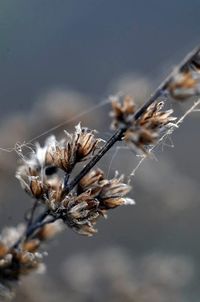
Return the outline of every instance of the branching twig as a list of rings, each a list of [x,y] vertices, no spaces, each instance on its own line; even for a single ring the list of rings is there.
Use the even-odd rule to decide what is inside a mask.
[[[175,75],[180,71],[182,71],[185,67],[197,54],[200,50],[200,46],[198,46],[186,56],[183,60],[176,68],[161,84],[155,91],[152,95],[139,110],[135,113],[133,117],[130,118],[137,120],[141,117],[141,116],[151,104],[155,102],[158,98],[164,94],[168,85],[172,80]],[[117,141],[121,140],[122,137],[127,128],[123,128],[116,130],[116,131],[105,144],[96,155],[92,159],[83,169],[68,185],[66,189],[67,192],[70,192],[78,183],[96,164],[102,157]]]
[[[77,176],[68,183],[68,174],[65,178],[65,190],[66,194],[73,190],[73,189],[80,181],[96,164],[110,149],[116,142],[121,140],[128,126],[121,128],[117,129],[116,131],[105,144],[100,150],[88,163],[80,172]],[[151,104],[155,102],[158,98],[164,94],[169,84],[177,73],[183,70],[187,65],[197,54],[200,50],[200,47],[197,47],[183,59],[183,60],[170,75],[166,78],[145,103],[131,118],[135,120],[138,120]],[[43,223],[44,218],[47,216],[47,213],[44,213],[44,217],[42,214],[34,223],[30,219],[27,229],[26,234],[26,238],[32,235],[32,231],[38,229],[38,227],[34,227]],[[23,239],[19,239],[17,243],[13,247],[17,247],[22,240]],[[31,213],[34,214],[34,206]],[[134,170],[131,174],[131,177],[133,174]],[[141,158],[141,163],[143,160]],[[141,164],[139,163],[137,167]]]
[[[25,160],[23,164],[18,168],[16,175],[25,191],[36,199],[30,211],[30,215],[27,220],[25,232],[17,232],[16,241],[12,246],[13,239],[9,245],[6,241],[0,241],[0,283],[10,286],[11,281],[16,281],[23,275],[39,267],[42,256],[38,258],[38,250],[41,243],[55,233],[56,228],[52,231],[56,224],[48,225],[59,219],[79,234],[91,236],[96,232],[95,224],[99,217],[106,217],[107,211],[121,205],[134,204],[134,200],[126,196],[132,187],[128,184],[123,182],[123,177],[116,176],[108,180],[100,169],[92,169],[112,147],[117,142],[122,140],[145,155],[157,146],[181,124],[186,116],[200,104],[200,99],[175,123],[176,118],[172,116],[173,110],[163,110],[163,102],[157,102],[159,97],[169,95],[176,99],[184,100],[190,97],[199,95],[200,47],[194,49],[162,83],[145,103],[136,111],[134,102],[130,97],[124,98],[123,103],[117,101],[112,103],[113,127],[116,131],[99,150],[99,144],[102,140],[96,136],[92,130],[77,125],[73,134],[66,133],[68,137],[58,141],[53,136],[46,142],[43,148],[38,145],[35,153]],[[89,160],[83,169],[71,180],[70,177],[77,163],[85,161]],[[143,157],[129,177],[129,181],[143,161],[145,157]],[[45,205],[44,211],[39,210],[36,217],[36,209],[39,204]],[[59,169],[65,172],[64,178],[60,177]],[[163,129],[164,133],[161,137],[161,129]],[[50,171],[46,169],[50,167]]]

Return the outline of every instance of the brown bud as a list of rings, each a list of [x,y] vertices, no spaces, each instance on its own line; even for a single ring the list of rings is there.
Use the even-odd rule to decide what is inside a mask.
[[[174,99],[180,100],[184,100],[194,95],[195,93],[195,88],[197,84],[197,81],[193,76],[191,72],[187,71],[188,72],[178,73],[169,84],[168,89],[171,95]]]
[[[37,251],[38,247],[39,249],[40,244],[40,240],[36,239],[32,239],[28,241],[26,241],[23,245],[23,249],[24,251],[33,252]]]
[[[122,103],[117,99],[113,100],[112,103],[112,110],[110,114],[113,119],[112,126],[111,124],[112,129],[116,129],[117,128],[121,125],[126,126],[130,124],[130,118],[135,112],[135,104],[133,98],[130,96],[125,96],[122,102]]]
[[[33,176],[30,181],[30,190],[32,194],[36,199],[38,198],[42,198],[45,192],[44,186],[41,181],[41,179],[40,181],[37,177],[33,178]]]

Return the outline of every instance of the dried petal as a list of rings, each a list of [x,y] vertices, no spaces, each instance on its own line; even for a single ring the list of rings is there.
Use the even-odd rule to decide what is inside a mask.
[[[121,126],[126,126],[130,124],[130,118],[135,112],[135,104],[133,98],[130,96],[125,96],[122,102],[121,103],[118,99],[114,99],[112,102],[112,109],[111,114],[110,114],[113,119],[112,126],[111,124],[112,129],[116,129]]]

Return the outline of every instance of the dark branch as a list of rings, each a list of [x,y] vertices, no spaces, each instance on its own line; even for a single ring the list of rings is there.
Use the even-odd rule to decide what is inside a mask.
[[[184,59],[170,75],[166,78],[145,103],[131,118],[132,119],[138,120],[150,105],[155,101],[161,96],[167,92],[168,86],[178,72],[184,71],[198,53],[200,51],[200,47],[196,47],[192,52],[187,55]],[[116,142],[121,140],[125,131],[126,131],[128,126],[123,128],[118,129],[110,138],[100,150],[72,181],[68,184],[68,179],[69,175],[66,175],[65,178],[66,194],[70,192],[80,181],[96,164],[109,150]],[[58,218],[54,217],[50,217],[47,220],[47,216],[51,214],[47,211],[43,212],[34,222],[33,217],[35,209],[33,206],[30,222],[27,226],[26,232],[15,244],[12,248],[18,248],[19,244],[24,240],[26,240],[32,236],[36,231],[46,224],[54,221]]]
[[[192,60],[198,53],[200,50],[200,46],[196,47],[191,53],[189,53],[177,67],[161,84],[155,91],[151,96],[145,103],[135,114],[132,118],[133,119],[138,120],[150,105],[166,92],[168,85],[173,79],[173,78],[176,74],[184,69]],[[66,192],[69,193],[79,182],[95,165],[102,157],[117,141],[121,140],[122,136],[127,129],[125,126],[125,128],[119,129],[115,132],[100,150],[92,159],[75,178],[68,184],[66,188]]]

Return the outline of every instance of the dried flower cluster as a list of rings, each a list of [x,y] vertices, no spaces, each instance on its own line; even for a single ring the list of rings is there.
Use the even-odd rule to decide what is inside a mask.
[[[121,205],[132,204],[135,202],[131,199],[125,196],[130,191],[131,187],[123,182],[123,176],[118,177],[117,173],[113,179],[109,180],[105,178],[104,173],[100,169],[92,170],[82,178],[75,189],[70,192],[66,190],[67,183],[76,164],[87,159],[97,150],[101,139],[95,138],[94,132],[82,127],[78,125],[75,130],[75,133],[71,135],[65,131],[66,137],[60,141],[56,141],[55,137],[50,137],[43,148],[37,145],[36,150],[29,159],[24,159],[23,163],[18,169],[16,175],[20,182],[24,190],[36,200],[36,206],[40,205],[45,208],[45,213],[40,220],[29,221],[27,227],[5,230],[0,239],[0,284],[5,288],[9,289],[19,277],[26,274],[35,269],[40,269],[43,261],[43,254],[38,250],[42,242],[51,237],[61,228],[55,223],[62,221],[72,229],[82,235],[92,236],[97,231],[94,227],[98,218],[102,216],[105,217],[107,211]],[[60,169],[65,171],[65,177],[61,177],[59,173]]]
[[[141,151],[146,154],[149,146],[155,143],[158,138],[160,133],[167,127],[170,127],[177,118],[172,116],[173,110],[162,111],[163,105],[164,107],[164,102],[155,102],[147,108],[145,112],[141,115],[139,119],[136,120],[132,117],[136,110],[136,106],[133,99],[130,97],[125,97],[121,104],[118,99],[112,102],[112,110],[111,115],[114,119],[112,124],[112,128],[123,127],[127,129],[124,133],[123,140],[132,148]]]
[[[19,238],[24,236],[25,224],[22,224],[16,227],[5,228],[2,233],[0,237],[0,299],[2,295],[3,296],[12,297],[12,290],[19,278],[24,275],[28,274],[34,270],[43,271],[44,269],[43,258],[46,253],[38,251],[40,246],[45,240],[49,239],[61,230],[61,226],[59,222],[54,222],[56,223],[44,225],[36,235],[31,238],[25,239],[17,249],[13,247],[15,243]]]
[[[35,200],[26,223],[22,228],[14,228],[5,230],[0,237],[0,296],[5,289],[8,293],[14,282],[19,280],[21,275],[25,275],[33,270],[41,268],[43,255],[39,250],[41,243],[55,235],[60,228],[60,223],[65,224],[79,234],[91,236],[96,232],[95,225],[99,217],[106,217],[107,211],[122,205],[134,204],[134,200],[126,197],[132,187],[124,182],[124,177],[117,174],[111,179],[106,178],[104,172],[97,168],[92,168],[117,141],[124,141],[134,149],[138,150],[147,155],[150,146],[154,145],[163,131],[172,126],[176,118],[172,116],[173,110],[163,110],[164,102],[158,101],[159,97],[168,94],[175,99],[185,99],[199,94],[200,55],[199,50],[192,53],[187,60],[182,63],[177,72],[168,78],[142,107],[137,112],[135,103],[130,96],[126,96],[121,103],[117,98],[112,103],[112,110],[111,115],[113,119],[112,126],[116,131],[110,139],[101,147],[102,139],[95,136],[95,132],[83,127],[79,124],[75,127],[75,132],[71,134],[65,131],[65,137],[59,141],[53,136],[47,139],[43,148],[37,143],[36,150],[29,158],[23,158],[23,162],[17,170],[16,176],[24,190]],[[78,174],[74,178],[75,168],[78,163],[82,164],[88,161]]]
[[[118,176],[110,180],[105,179],[104,174],[100,169],[92,170],[84,177],[83,177],[78,185],[77,190],[67,193],[66,188],[69,175],[77,163],[86,159],[95,152],[101,139],[95,138],[93,132],[78,125],[73,135],[66,134],[66,138],[58,142],[52,137],[46,141],[45,147],[41,148],[38,144],[35,154],[32,155],[31,159],[25,160],[23,164],[18,169],[16,175],[25,191],[44,204],[48,210],[48,214],[52,216],[56,219],[61,219],[74,230],[81,234],[90,236],[96,231],[93,226],[96,222],[97,218],[101,215],[105,216],[107,210],[124,204],[133,203],[132,200],[124,197],[130,190],[130,186],[122,182],[123,178]],[[59,169],[62,169],[66,173],[64,178],[59,175]]]
[[[107,210],[115,208],[122,205],[134,204],[134,201],[130,198],[124,196],[130,191],[131,187],[123,182],[123,176],[119,177],[115,176],[112,180],[105,179],[104,174],[100,169],[95,169],[97,170],[92,170],[80,181],[78,189],[78,193],[69,195],[67,199],[63,201],[66,205],[63,212],[64,214],[63,218],[66,223],[76,231],[81,234],[91,236],[97,231],[94,228],[97,218],[101,216],[106,217]]]
[[[62,169],[68,176],[70,174],[77,163],[88,159],[88,157],[93,155],[98,148],[99,144],[102,140],[94,137],[94,132],[86,128],[82,128],[79,123],[75,129],[75,134],[70,134],[65,131],[65,138],[59,141],[58,142],[54,136],[48,138],[43,148],[38,144],[36,147],[36,152],[32,154],[30,159],[25,160],[23,165],[18,168],[16,175],[25,191],[31,194],[37,199],[46,199],[49,194],[49,190],[56,191],[58,192],[58,185],[60,189],[59,191],[60,195],[64,184],[60,182],[57,176],[52,179],[51,174],[56,174],[56,168]]]

